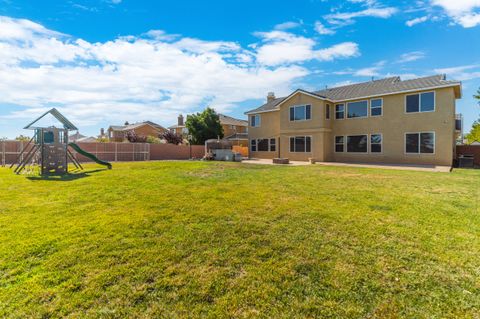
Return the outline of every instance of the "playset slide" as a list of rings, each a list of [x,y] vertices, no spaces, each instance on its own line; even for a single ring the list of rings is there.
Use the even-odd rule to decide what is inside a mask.
[[[75,151],[84,156],[88,158],[101,165],[107,166],[109,168],[107,169],[112,169],[112,167],[111,163],[104,161],[103,161],[99,159],[94,155],[90,153],[85,151],[76,144],[74,143],[69,143],[68,145],[74,149]]]

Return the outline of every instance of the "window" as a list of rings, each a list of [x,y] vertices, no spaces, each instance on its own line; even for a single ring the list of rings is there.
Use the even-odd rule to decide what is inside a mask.
[[[307,120],[311,119],[311,105],[303,105],[299,106],[294,106],[290,107],[290,121],[300,121]]]
[[[261,116],[258,114],[254,115],[252,115],[250,119],[250,123],[252,127],[260,127],[261,121]]]
[[[45,131],[43,134],[43,143],[47,144],[51,144],[54,143],[54,132],[52,131]]]
[[[344,136],[335,136],[335,152],[344,152]]]
[[[382,135],[380,134],[372,134],[370,137],[370,152],[373,153],[381,153],[382,151]]]
[[[426,93],[407,95],[406,98],[406,113],[427,112],[431,112],[435,110],[435,92],[427,92]]]
[[[372,99],[370,102],[370,116],[381,116],[382,114],[383,103],[383,99]]]
[[[270,138],[270,150],[271,152],[275,152],[276,150],[276,139],[274,138]]]
[[[352,118],[367,117],[368,115],[368,101],[359,101],[357,102],[351,102],[347,104],[347,116],[348,118]]]
[[[294,137],[290,137],[290,152],[311,152],[311,137],[309,136],[298,136]]]
[[[367,135],[353,135],[351,136],[347,136],[347,152],[358,153],[367,153],[368,149],[367,150],[368,139]]]
[[[252,152],[256,152],[257,150],[257,144],[255,139],[252,139],[251,142],[251,150]]]
[[[433,154],[435,147],[435,132],[422,132],[420,133],[406,133],[405,138],[405,152],[412,154]]]
[[[328,121],[330,118],[330,105],[328,104],[326,104],[325,113],[326,111],[325,116],[325,117]]]
[[[257,142],[257,148],[259,152],[262,151],[264,151],[262,152],[268,151],[269,145],[269,140],[267,139],[258,139]]]
[[[344,104],[337,104],[335,107],[335,119],[344,119],[345,115]]]

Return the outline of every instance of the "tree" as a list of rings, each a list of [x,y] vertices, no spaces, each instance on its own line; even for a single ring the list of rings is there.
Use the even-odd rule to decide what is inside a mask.
[[[188,115],[187,119],[185,124],[189,132],[192,137],[192,144],[200,145],[204,144],[206,140],[210,139],[223,138],[224,134],[220,121],[218,114],[211,108],[207,107],[202,113],[197,113],[192,115]]]
[[[168,143],[177,145],[182,143],[183,141],[183,137],[171,131],[165,131],[164,133],[160,134],[160,138],[165,140]]]
[[[467,140],[469,144],[475,142],[475,141],[480,142],[480,119],[473,123],[472,128],[469,133],[465,135],[465,137]],[[479,105],[480,103],[480,88],[479,88],[476,95],[472,96],[476,99],[479,100]]]
[[[20,135],[16,137],[15,140],[17,141],[21,141],[25,142],[30,140],[32,138],[22,135]]]
[[[134,143],[145,143],[147,139],[146,137],[142,135],[138,135],[132,130],[133,131],[128,131],[125,136],[125,137],[129,142]]]

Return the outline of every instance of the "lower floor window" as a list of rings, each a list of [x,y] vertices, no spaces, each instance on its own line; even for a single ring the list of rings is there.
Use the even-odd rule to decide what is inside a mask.
[[[354,135],[350,136],[347,136],[347,152],[362,153],[367,153],[368,151],[368,136],[366,135]]]
[[[269,140],[267,139],[258,139],[257,143],[258,151],[268,151],[269,147]]]
[[[370,152],[373,153],[381,153],[382,151],[382,135],[380,134],[374,134],[370,135]]]
[[[275,152],[276,150],[276,140],[275,138],[271,138],[270,141],[270,150],[271,152]]]
[[[269,138],[267,139],[252,139],[250,144],[250,148],[252,152],[268,152],[268,151],[272,152],[276,151],[276,139],[274,138]]]
[[[344,152],[344,136],[336,136],[335,139],[335,152]]]
[[[294,137],[290,137],[290,152],[311,152],[311,137],[309,136],[298,136]]]
[[[251,150],[252,152],[256,152],[257,150],[257,146],[256,141],[257,140],[253,139],[251,141]]]
[[[405,138],[405,152],[413,154],[433,154],[435,147],[435,132],[421,132],[419,133],[406,133]]]

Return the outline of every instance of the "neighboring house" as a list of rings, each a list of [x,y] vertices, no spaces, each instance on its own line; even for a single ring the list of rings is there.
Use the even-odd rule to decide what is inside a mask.
[[[134,131],[138,135],[142,136],[146,136],[159,137],[160,134],[165,133],[166,129],[160,125],[150,121],[147,121],[139,123],[131,124],[126,123],[125,125],[121,126],[110,126],[108,129],[108,137],[111,142],[121,142],[125,141],[126,137],[126,133],[130,131]]]
[[[461,83],[456,81],[447,81],[444,75],[438,75],[402,81],[399,76],[311,92],[296,90],[287,97],[275,98],[274,93],[269,93],[266,104],[246,113],[249,117],[250,156],[255,158],[271,158],[280,157],[304,161],[311,158],[317,161],[429,164],[442,165],[451,165],[455,155],[455,142],[460,130],[455,112],[457,99],[461,98]]]
[[[77,131],[75,134],[69,135],[68,139],[70,143],[71,142],[74,142],[79,141],[77,140],[87,137],[81,134]]]
[[[234,145],[248,146],[248,121],[235,118],[218,113],[220,122],[222,126],[224,133],[224,139],[226,139],[233,142]],[[179,115],[178,118],[177,125],[170,126],[169,129],[173,132],[180,135],[184,136],[188,135],[188,130],[184,123],[184,119],[183,115]]]

